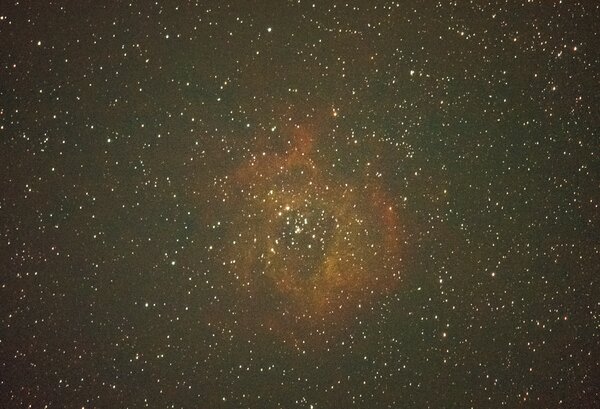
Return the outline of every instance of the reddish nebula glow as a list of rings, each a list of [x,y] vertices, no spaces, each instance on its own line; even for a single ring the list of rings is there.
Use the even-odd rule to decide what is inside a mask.
[[[254,157],[236,169],[229,179],[227,194],[233,202],[232,208],[236,210],[223,257],[237,286],[236,304],[246,320],[256,320],[256,327],[271,332],[285,341],[294,344],[310,342],[330,335],[349,326],[352,317],[369,307],[375,301],[396,288],[401,280],[402,229],[394,202],[375,179],[361,179],[361,183],[335,175],[315,148],[317,135],[307,127],[294,127],[289,148],[283,153],[267,153]]]

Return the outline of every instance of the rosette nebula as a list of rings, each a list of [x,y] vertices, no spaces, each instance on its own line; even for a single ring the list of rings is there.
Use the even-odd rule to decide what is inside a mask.
[[[255,155],[233,171],[224,189],[232,210],[222,262],[228,266],[227,274],[233,275],[237,297],[236,308],[249,314],[245,319],[253,321],[256,325],[281,337],[286,342],[314,344],[320,338],[324,339],[353,324],[347,320],[397,287],[402,279],[403,230],[394,201],[375,178],[347,177],[333,168],[319,151],[320,141],[318,131],[306,125],[295,125],[285,130],[289,142],[283,150]]]

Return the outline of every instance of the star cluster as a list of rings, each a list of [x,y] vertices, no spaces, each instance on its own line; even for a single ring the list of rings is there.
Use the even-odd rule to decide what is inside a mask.
[[[99,408],[514,408],[594,408],[599,406],[600,299],[599,66],[600,5],[592,1],[380,1],[332,2],[304,1],[9,1],[0,2],[0,381],[0,407]]]

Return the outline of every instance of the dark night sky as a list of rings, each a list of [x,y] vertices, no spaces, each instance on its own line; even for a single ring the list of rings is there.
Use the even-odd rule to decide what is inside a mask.
[[[303,1],[185,2],[10,1],[0,4],[0,406],[4,408],[515,408],[597,408],[600,404],[600,185],[599,181],[600,5],[593,1],[427,1],[327,3]]]

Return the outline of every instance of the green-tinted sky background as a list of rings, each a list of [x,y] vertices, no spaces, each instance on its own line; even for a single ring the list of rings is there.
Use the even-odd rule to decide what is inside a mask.
[[[354,2],[350,4],[296,1],[258,2],[2,2],[0,10],[0,407],[173,408],[455,408],[540,407],[591,408],[599,406],[599,208],[599,5],[589,1]],[[359,289],[358,299],[346,298],[348,314],[332,312],[325,319],[308,317],[307,342],[293,349],[280,333],[269,332],[266,316],[285,329],[295,317],[278,315],[282,310],[312,308],[279,293],[277,304],[264,298],[240,298],[240,280],[230,261],[256,257],[270,249],[246,242],[231,244],[241,235],[286,234],[286,228],[259,222],[268,211],[259,195],[250,201],[226,195],[228,187],[242,177],[247,192],[277,184],[275,172],[258,175],[243,171],[253,160],[263,165],[298,148],[293,129],[306,129],[313,142],[309,155],[331,185],[381,192],[398,217],[394,236],[402,258],[380,258],[374,249],[391,250],[382,238],[381,210],[363,194],[339,203],[357,210],[338,227],[349,229],[354,217],[365,220],[364,232],[348,240],[373,245],[354,248],[358,279],[342,281]],[[325,238],[334,233],[322,223],[336,213],[332,195],[321,201],[323,185],[315,181],[316,191],[305,196],[315,216],[309,227]],[[323,244],[306,251],[307,269],[320,278],[319,260],[332,256]],[[289,245],[274,258],[279,265],[296,267],[305,250]],[[393,272],[394,278],[370,293],[379,272]],[[302,190],[291,178],[284,189]],[[250,274],[250,293],[260,279]],[[369,300],[368,308],[357,307],[362,297]]]

